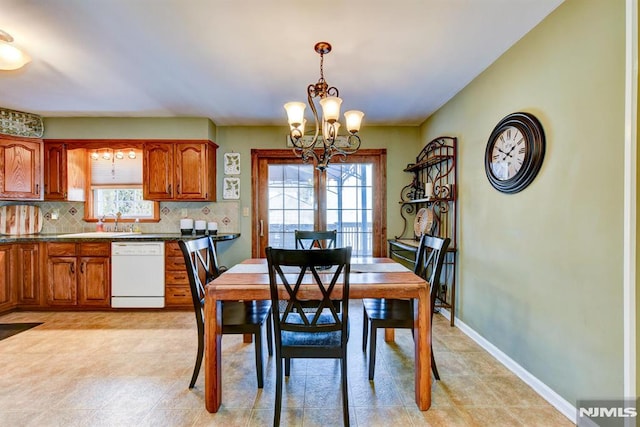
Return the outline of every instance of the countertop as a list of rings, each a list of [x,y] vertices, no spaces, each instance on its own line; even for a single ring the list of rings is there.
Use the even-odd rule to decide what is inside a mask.
[[[130,234],[124,234],[121,236],[99,237],[60,237],[70,233],[57,233],[55,234],[40,234],[18,235],[12,235],[0,236],[0,243],[18,243],[41,242],[88,242],[123,241],[165,241],[187,239],[194,239],[204,237],[200,235],[189,235],[185,236],[178,233],[152,233]],[[215,241],[226,241],[236,239],[240,237],[241,233],[220,233],[211,237]]]

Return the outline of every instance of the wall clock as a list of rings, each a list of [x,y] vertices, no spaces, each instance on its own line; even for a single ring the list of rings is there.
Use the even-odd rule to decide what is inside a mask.
[[[529,113],[517,112],[508,115],[497,124],[489,138],[485,153],[485,171],[488,179],[492,186],[503,193],[516,193],[523,190],[533,181],[540,169],[544,158],[545,150],[545,136],[542,126],[536,117]]]

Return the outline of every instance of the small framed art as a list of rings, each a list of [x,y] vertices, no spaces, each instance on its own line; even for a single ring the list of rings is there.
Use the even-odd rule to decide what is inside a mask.
[[[223,199],[230,200],[235,200],[240,199],[240,177],[225,177],[223,180]]]
[[[240,153],[230,152],[232,153],[224,153],[224,174],[229,175],[239,175],[241,171],[240,166]]]

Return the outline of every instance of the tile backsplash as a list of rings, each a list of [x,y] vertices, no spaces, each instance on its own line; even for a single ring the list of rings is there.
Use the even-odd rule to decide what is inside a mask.
[[[240,232],[240,206],[238,201],[225,202],[160,202],[160,221],[156,223],[141,223],[142,233],[176,233],[180,232],[179,220],[184,217],[196,220],[214,221],[218,223],[219,233]],[[95,223],[88,223],[83,221],[84,211],[84,202],[54,202],[0,201],[0,206],[18,204],[35,205],[39,206],[44,218],[42,233],[71,233],[95,231]],[[58,219],[51,219],[54,211],[58,212]]]

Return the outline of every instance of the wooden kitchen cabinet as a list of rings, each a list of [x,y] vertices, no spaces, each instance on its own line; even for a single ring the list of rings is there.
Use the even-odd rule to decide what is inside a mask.
[[[14,307],[16,302],[14,297],[13,280],[14,275],[13,262],[13,245],[9,244],[4,245],[0,245],[0,311],[8,310]]]
[[[42,171],[43,157],[43,145],[42,140],[38,139],[1,136],[0,141],[0,200],[43,200],[43,175]]]
[[[16,271],[17,294],[18,304],[21,306],[39,306],[41,302],[40,282],[41,278],[40,271],[40,245],[37,243],[23,243],[15,245],[16,249],[17,266]]]
[[[190,287],[183,255],[177,241],[167,241],[165,244],[165,307],[170,308],[193,308],[193,303],[190,290]]]
[[[78,286],[78,301],[80,306],[93,306],[106,307],[110,306],[110,259],[107,257],[80,257],[79,262],[80,272]]]
[[[44,141],[44,200],[50,200],[73,201],[84,201],[85,197],[87,164],[87,154],[85,149],[68,149],[67,144],[58,142],[50,142]]]
[[[143,198],[150,200],[209,201],[216,201],[216,155],[217,145],[209,141],[172,141],[170,142],[150,142],[144,144],[143,181]]]
[[[54,306],[103,307],[110,307],[110,243],[47,243],[47,304]]]

